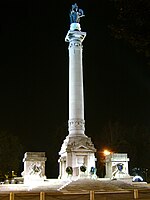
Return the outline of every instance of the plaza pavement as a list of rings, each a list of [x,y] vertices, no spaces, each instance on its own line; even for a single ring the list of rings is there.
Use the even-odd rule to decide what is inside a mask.
[[[47,179],[46,181],[42,182],[35,183],[31,183],[27,185],[23,184],[1,184],[0,187],[0,191],[1,193],[18,192],[41,192],[39,191],[46,192],[55,192],[70,193],[74,193],[79,192],[79,193],[91,191],[105,192],[122,191],[136,189],[150,189],[150,185],[144,182],[138,183],[132,182],[132,180],[130,179],[119,180],[101,179],[80,178],[75,180],[67,179],[69,180],[53,179]]]

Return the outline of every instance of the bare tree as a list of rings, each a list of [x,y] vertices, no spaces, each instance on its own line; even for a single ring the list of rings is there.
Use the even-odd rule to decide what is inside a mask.
[[[15,171],[17,173],[19,171],[22,161],[21,161],[23,153],[23,147],[21,143],[20,142],[18,137],[8,133],[9,132],[3,131],[1,131],[0,134],[0,173],[3,175],[5,175],[11,172],[11,171]]]

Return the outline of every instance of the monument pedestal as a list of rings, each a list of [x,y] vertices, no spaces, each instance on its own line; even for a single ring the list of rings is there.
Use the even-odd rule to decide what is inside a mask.
[[[112,178],[113,180],[113,178],[117,179],[126,178],[130,178],[130,176],[128,170],[128,164],[129,158],[127,158],[127,154],[121,153],[113,153],[111,154],[106,156],[105,162],[106,168],[106,176],[104,177],[108,178]]]
[[[68,178],[68,174],[66,171],[67,167],[71,167],[72,169],[72,173],[70,174],[73,178],[82,177],[90,177],[90,174],[91,168],[95,168],[95,161],[96,159],[94,153],[95,155],[96,150],[94,147],[93,142],[92,144],[91,139],[86,136],[81,136],[71,137],[67,136],[62,145],[61,150],[59,153],[60,157],[59,162],[60,167],[59,170],[59,178],[64,179]],[[84,169],[85,167],[85,171],[83,171]]]
[[[46,179],[45,172],[45,161],[47,160],[45,156],[45,152],[26,152],[24,156],[23,163],[24,161],[24,172],[23,170],[22,175],[24,179],[24,183],[26,184],[37,183],[42,181],[42,182]]]

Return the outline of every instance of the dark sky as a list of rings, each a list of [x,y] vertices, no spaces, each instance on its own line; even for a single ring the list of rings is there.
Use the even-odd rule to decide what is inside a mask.
[[[146,60],[125,42],[116,40],[112,37],[108,26],[112,24],[116,17],[116,13],[111,1],[101,0],[60,1],[40,0],[35,1],[29,0],[4,0],[0,2],[0,47],[1,51],[0,68],[0,129],[7,129],[10,133],[18,135],[20,139],[25,147],[25,151],[46,151],[48,159],[48,169],[52,163],[57,168],[58,151],[60,150],[63,140],[68,134],[67,128],[68,114],[68,43],[65,43],[65,37],[69,29],[69,13],[72,4],[76,2],[85,12],[85,17],[81,19],[81,30],[87,32],[87,36],[83,44],[84,86],[85,92],[85,108],[86,134],[91,137],[94,143],[96,137],[102,138],[104,134],[99,130],[110,120],[117,120],[121,121],[125,124],[141,124],[148,125],[150,120],[150,89],[149,70],[146,64]],[[57,170],[55,169],[48,175],[53,176],[57,174]]]

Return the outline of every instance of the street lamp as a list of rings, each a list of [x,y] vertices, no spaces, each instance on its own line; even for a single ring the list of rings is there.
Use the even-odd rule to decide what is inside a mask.
[[[103,152],[104,156],[107,156],[111,154],[112,153],[108,150],[106,148]]]

